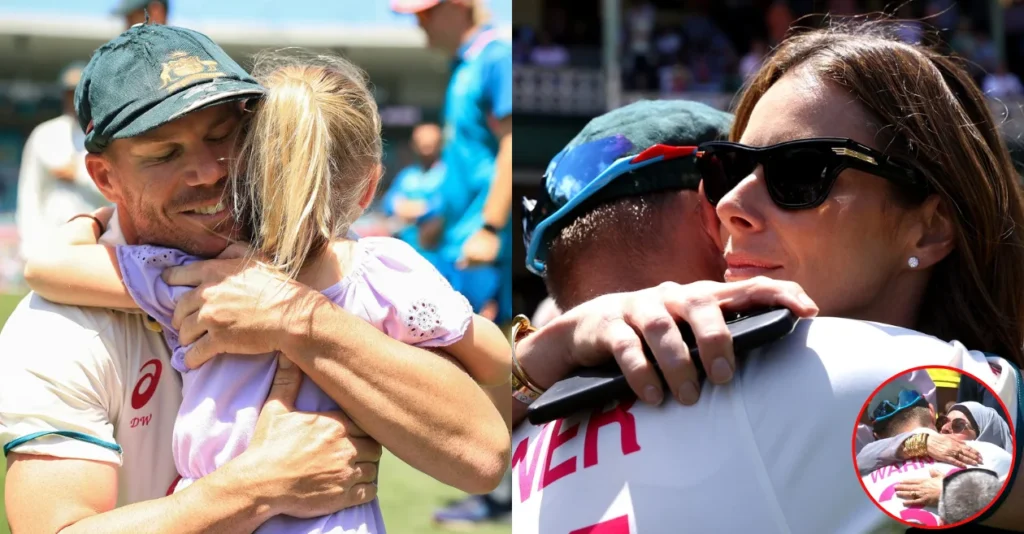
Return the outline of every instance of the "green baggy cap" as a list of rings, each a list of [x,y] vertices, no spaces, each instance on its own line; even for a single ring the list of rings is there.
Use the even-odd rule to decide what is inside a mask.
[[[161,25],[141,24],[132,27],[97,50],[85,68],[75,94],[75,107],[79,122],[86,134],[85,147],[92,153],[102,152],[112,140],[133,137],[162,126],[191,112],[227,102],[261,96],[266,90],[206,35],[188,29]]]

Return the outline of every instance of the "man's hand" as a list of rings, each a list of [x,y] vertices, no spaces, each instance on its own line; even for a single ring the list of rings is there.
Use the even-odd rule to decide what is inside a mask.
[[[376,479],[382,450],[380,444],[368,437],[343,412],[309,413],[296,411],[294,406],[303,378],[301,371],[284,356],[280,356],[278,368],[268,398],[260,415],[253,437],[247,450],[236,459],[262,481],[273,515],[282,514],[303,518],[316,517],[372,501],[377,495]]]
[[[899,483],[895,486],[896,496],[904,501],[904,505],[908,507],[924,506],[937,507],[942,491],[942,486],[943,474],[934,468],[929,471],[929,478],[924,479],[907,481]]]
[[[288,324],[315,305],[305,298],[315,294],[313,290],[253,261],[235,257],[195,262],[185,266],[168,268],[163,272],[163,279],[170,285],[196,287],[183,295],[175,309],[172,324],[179,332],[181,345],[192,345],[184,356],[188,368],[197,368],[216,355],[223,353],[246,354],[261,354],[281,350],[281,340],[288,335],[284,331]],[[236,250],[230,247],[221,256],[230,256],[229,251]]]
[[[464,243],[462,251],[462,256],[458,261],[456,265],[459,269],[464,269],[468,267],[493,264],[496,260],[500,249],[501,243],[498,236],[490,231],[482,228],[473,235]]]
[[[536,333],[526,337],[517,345],[517,357],[530,376],[542,387],[548,387],[576,368],[600,365],[613,358],[621,368],[632,390],[644,401],[657,406],[665,398],[661,381],[653,366],[644,355],[642,341],[649,346],[675,398],[687,406],[698,401],[699,389],[696,368],[677,324],[681,321],[688,323],[694,334],[702,363],[713,383],[720,384],[730,381],[736,366],[732,341],[722,310],[740,311],[763,306],[785,306],[801,317],[812,317],[819,310],[798,284],[759,277],[735,283],[699,282],[684,285],[665,283],[657,287],[635,292],[604,295],[578,306],[555,319]],[[549,357],[556,354],[563,355],[562,359]]]

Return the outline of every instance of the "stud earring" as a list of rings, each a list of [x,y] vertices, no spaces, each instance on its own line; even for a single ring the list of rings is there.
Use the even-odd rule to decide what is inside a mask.
[[[919,259],[915,256],[911,256],[908,260],[908,264],[910,268],[917,268],[919,264]]]

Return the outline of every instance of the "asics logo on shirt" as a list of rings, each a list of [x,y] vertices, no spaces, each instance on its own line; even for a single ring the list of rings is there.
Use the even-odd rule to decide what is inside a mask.
[[[162,363],[157,359],[151,359],[143,364],[139,372],[142,373],[133,390],[131,400],[131,405],[133,409],[138,410],[142,409],[147,404],[154,394],[158,386],[160,377],[162,373]]]

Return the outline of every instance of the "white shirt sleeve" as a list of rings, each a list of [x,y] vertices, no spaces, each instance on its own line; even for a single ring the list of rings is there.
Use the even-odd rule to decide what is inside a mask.
[[[40,131],[37,127],[29,137],[24,148],[18,181],[16,216],[16,222],[20,240],[21,254],[23,259],[28,257],[39,240],[36,235],[42,226],[42,191],[46,175],[46,171],[36,152],[36,146],[39,140]]]
[[[12,314],[0,336],[0,439],[5,455],[10,452],[99,461],[121,465],[121,449],[114,437],[115,422],[121,407],[121,381],[117,366],[102,334],[112,331],[109,311],[90,310],[51,303],[31,293]]]

